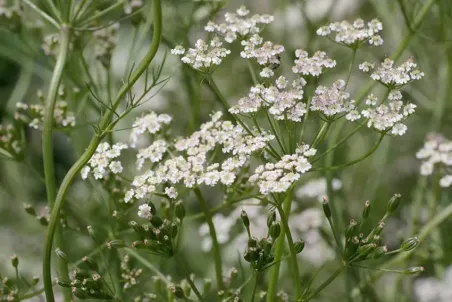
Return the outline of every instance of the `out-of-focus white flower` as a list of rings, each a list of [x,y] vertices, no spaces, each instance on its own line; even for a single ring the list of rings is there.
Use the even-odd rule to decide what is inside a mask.
[[[224,244],[229,240],[230,236],[230,232],[232,228],[236,225],[236,218],[232,217],[226,217],[221,214],[216,214],[212,217],[213,225],[214,223],[218,242],[220,244]],[[203,251],[208,252],[212,247],[212,240],[209,233],[209,228],[207,223],[203,223],[199,228],[199,232],[202,238],[201,247]]]
[[[443,279],[438,279],[434,277],[424,278],[419,278],[415,280],[413,288],[418,302],[447,302],[452,301],[452,266],[449,266],[446,270]]]
[[[235,13],[231,13],[227,12],[225,15],[225,23],[216,23],[212,21],[208,22],[204,29],[208,32],[212,32],[217,34],[224,38],[225,42],[231,43],[239,38],[242,39],[246,37],[251,34],[255,34],[260,32],[262,25],[268,24],[273,21],[273,16],[265,14],[261,15],[256,14],[250,17],[249,16],[249,10],[245,6],[241,6]]]
[[[320,201],[323,201],[324,198],[327,198],[327,182],[326,178],[320,178],[314,179],[309,181],[301,187],[296,190],[295,193],[296,196],[301,199],[306,198],[315,198]],[[332,188],[336,191],[342,189],[342,182],[338,179],[332,179]]]
[[[151,211],[151,207],[147,204],[143,204],[139,206],[138,215],[140,217],[145,219],[149,219],[152,216]]]
[[[420,171],[421,175],[432,175],[435,168],[441,169],[442,173],[442,177],[440,180],[440,186],[445,187],[449,187],[452,183],[452,173],[450,168],[452,165],[452,142],[446,139],[442,136],[433,134],[428,136],[425,142],[423,147],[416,153],[416,157],[422,160]]]

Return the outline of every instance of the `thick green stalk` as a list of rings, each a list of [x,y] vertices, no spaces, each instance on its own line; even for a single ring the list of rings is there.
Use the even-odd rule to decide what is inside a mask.
[[[277,287],[279,276],[280,267],[280,263],[282,259],[284,251],[284,247],[286,227],[285,226],[281,229],[281,233],[275,245],[275,263],[272,267],[267,293],[267,302],[271,302],[275,301],[275,297],[277,292]],[[288,219],[290,212],[292,201],[292,190],[290,190],[287,195],[283,203],[283,209],[284,213],[287,213],[286,218]]]
[[[212,240],[212,248],[214,256],[215,269],[217,282],[217,285],[220,290],[224,289],[224,285],[223,278],[222,269],[221,252],[217,238],[215,227],[212,220],[212,216],[209,210],[208,205],[201,192],[199,188],[194,188],[194,192],[202,206],[205,218],[208,225],[209,229],[210,236]]]
[[[47,302],[55,302],[52,288],[51,273],[51,262],[52,244],[57,224],[59,220],[59,213],[65,200],[66,195],[70,186],[75,178],[83,167],[89,160],[94,153],[104,134],[101,132],[93,137],[89,145],[83,154],[74,164],[67,173],[62,182],[56,197],[54,206],[51,213],[45,245],[45,250],[43,264],[43,279]],[[116,98],[112,103],[112,110],[116,110],[120,103],[127,93],[147,68],[155,56],[157,52],[160,43],[162,30],[162,13],[160,0],[154,0],[152,6],[154,21],[154,26],[153,39],[149,49],[146,55],[128,81],[124,83],[117,94]],[[112,116],[114,111],[107,111],[100,122],[99,128],[103,131],[109,130]]]
[[[56,194],[56,181],[54,167],[53,143],[54,110],[57,99],[58,90],[62,77],[64,68],[69,51],[70,39],[71,34],[69,28],[62,25],[60,33],[60,49],[56,64],[53,73],[46,101],[44,112],[42,138],[42,148],[45,180],[46,190],[49,207],[51,210],[54,206]],[[58,263],[58,270],[60,277],[67,278],[69,276],[67,264],[60,256],[57,261]],[[61,228],[57,224],[56,229],[56,244],[60,249],[64,250],[63,238]],[[71,301],[71,292],[69,288],[63,289],[65,301]]]
[[[296,294],[297,300],[301,296],[302,292],[300,275],[298,263],[297,258],[297,253],[295,250],[294,244],[291,232],[289,226],[288,221],[288,217],[290,213],[290,206],[284,207],[287,209],[283,209],[280,204],[277,207],[281,220],[282,221],[290,252],[291,266],[293,270],[293,281],[295,284]],[[289,191],[290,198],[290,204],[292,200],[292,195]],[[286,200],[287,205],[289,201]]]

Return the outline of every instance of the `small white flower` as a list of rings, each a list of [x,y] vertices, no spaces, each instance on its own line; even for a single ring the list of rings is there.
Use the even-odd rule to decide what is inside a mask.
[[[151,207],[147,204],[143,204],[139,206],[138,215],[140,217],[144,219],[148,219],[151,218],[152,214],[151,213]]]
[[[376,33],[379,33],[383,28],[382,24],[379,20],[375,19],[367,23],[367,27],[363,19],[357,19],[351,24],[347,21],[337,22],[331,23],[327,26],[320,27],[317,31],[317,35],[322,36],[327,36],[335,34],[334,38],[333,38],[335,42],[348,46],[358,46],[367,41],[370,45],[377,46],[382,45],[383,41],[381,37]]]
[[[168,197],[172,199],[176,199],[178,195],[178,194],[175,188],[173,187],[166,187],[165,189],[165,193]]]
[[[295,62],[295,66],[292,67],[292,71],[295,73],[300,73],[306,75],[318,76],[322,73],[324,68],[332,68],[336,65],[336,61],[331,59],[327,57],[326,53],[322,51],[318,51],[311,57],[308,56],[308,52],[300,49],[297,49],[295,53],[296,58]]]

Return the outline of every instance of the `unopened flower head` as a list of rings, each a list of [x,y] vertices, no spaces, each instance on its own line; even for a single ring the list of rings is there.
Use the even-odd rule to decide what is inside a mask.
[[[357,19],[352,24],[347,21],[337,22],[331,23],[318,29],[317,31],[317,35],[324,36],[334,36],[332,38],[335,42],[346,46],[355,48],[366,42],[374,46],[379,46],[383,44],[383,40],[378,33],[383,30],[383,25],[379,20],[375,19],[372,20],[366,24],[362,19]]]
[[[115,47],[117,43],[117,34],[119,26],[119,22],[112,25],[98,30],[93,33],[94,41],[94,53],[96,58],[105,66],[109,66],[110,64],[112,54]]]

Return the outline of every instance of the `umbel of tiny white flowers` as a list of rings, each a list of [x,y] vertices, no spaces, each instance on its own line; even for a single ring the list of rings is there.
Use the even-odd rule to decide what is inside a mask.
[[[400,65],[396,67],[394,65],[394,61],[388,58],[386,58],[376,69],[374,63],[364,62],[359,65],[359,69],[365,72],[370,73],[370,77],[374,80],[379,82],[390,89],[399,88],[403,86],[416,80],[420,80],[425,74],[419,70],[416,63],[414,63],[414,59],[410,58],[406,61]]]
[[[420,168],[420,174],[425,176],[432,175],[435,169],[440,169],[441,176],[439,183],[441,187],[449,187],[452,183],[452,141],[449,140],[440,135],[436,134],[432,134],[427,137],[423,147],[416,153],[416,157],[422,160]]]
[[[189,137],[179,139],[172,145],[166,148],[176,149],[171,152],[171,158],[160,162],[159,157],[154,157],[155,162],[160,163],[153,169],[147,171],[143,174],[134,178],[131,189],[126,193],[125,202],[129,202],[132,198],[141,199],[146,197],[155,192],[158,186],[165,183],[177,184],[181,183],[189,189],[199,185],[215,186],[218,182],[229,187],[234,181],[241,168],[247,164],[251,154],[265,148],[267,143],[275,137],[264,132],[251,134],[247,132],[239,125],[235,125],[231,122],[221,120],[222,112],[215,112],[210,121],[201,125],[200,130],[195,132]],[[220,163],[210,162],[208,153],[214,150],[218,145],[227,157]]]
[[[304,145],[298,148],[297,147],[295,154],[285,155],[276,164],[270,163],[258,166],[249,180],[251,183],[255,183],[258,185],[260,193],[264,195],[272,193],[279,193],[286,192],[293,183],[299,179],[301,175],[310,170],[312,166],[309,162],[308,157],[315,155],[317,149],[310,148],[309,145]]]
[[[303,87],[307,84],[303,77],[293,81],[291,86],[288,85],[288,82],[285,77],[281,76],[275,81],[275,85],[268,85],[266,86],[259,84],[251,88],[247,97],[241,98],[235,106],[231,107],[229,111],[234,114],[243,114],[256,113],[262,108],[268,108],[268,112],[277,120],[284,120],[285,118],[296,122],[300,122],[302,117],[306,112],[306,105],[300,101],[303,97]]]
[[[327,56],[325,52],[321,51],[316,51],[311,58],[306,50],[298,49],[295,52],[296,59],[295,62],[295,66],[292,67],[292,71],[295,73],[300,73],[306,75],[318,76],[322,73],[324,68],[332,68],[336,66],[336,61],[331,59]]]
[[[114,174],[121,173],[123,169],[122,165],[120,161],[114,159],[118,158],[121,154],[121,150],[129,148],[126,144],[120,143],[114,144],[112,147],[108,142],[103,142],[97,147],[96,151],[87,164],[81,171],[82,179],[86,179],[91,171],[96,179],[101,179],[106,177],[110,172]]]
[[[372,20],[366,24],[362,19],[357,19],[352,24],[347,21],[335,22],[331,23],[328,25],[321,27],[317,30],[317,35],[330,37],[333,36],[332,40],[337,43],[342,45],[356,49],[361,45],[366,42],[374,46],[379,46],[383,44],[383,40],[378,33],[383,30],[383,25],[379,20],[375,19]]]

